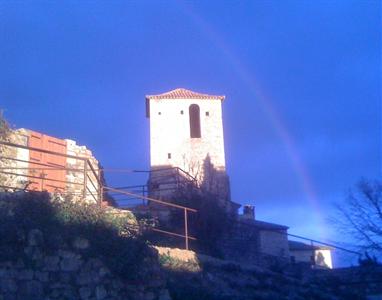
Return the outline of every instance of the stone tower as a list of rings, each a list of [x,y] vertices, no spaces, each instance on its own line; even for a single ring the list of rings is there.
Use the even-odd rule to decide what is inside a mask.
[[[162,94],[146,96],[146,115],[150,120],[150,149],[151,171],[150,181],[153,187],[164,189],[164,180],[159,179],[165,173],[158,171],[176,167],[188,173],[196,179],[198,185],[214,192],[218,192],[222,199],[229,200],[230,196],[228,175],[226,175],[222,111],[222,102],[226,96],[203,94],[180,88]]]

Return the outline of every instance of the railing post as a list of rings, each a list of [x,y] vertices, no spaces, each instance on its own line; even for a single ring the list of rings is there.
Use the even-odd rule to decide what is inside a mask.
[[[312,252],[311,261],[312,267],[314,267],[316,263],[315,262],[315,251],[313,242],[311,239],[310,243],[311,241],[311,246]]]
[[[40,173],[41,177],[41,191],[44,191],[44,180],[47,174],[43,171]]]
[[[99,204],[101,207],[103,200],[103,187],[101,184],[99,187],[99,196],[100,194],[99,199]]]
[[[186,250],[190,249],[189,248],[188,243],[188,225],[187,210],[188,209],[184,208],[184,213],[185,229],[185,242]]]
[[[179,181],[180,175],[179,168],[176,168],[176,185],[178,190],[179,188],[180,184],[179,186]]]
[[[85,158],[84,163],[84,174],[83,189],[83,200],[87,199],[86,198],[87,181],[87,161]]]
[[[97,179],[98,187],[98,199],[99,205],[102,205],[103,197],[103,186],[101,180],[101,172],[102,172],[101,168],[98,168],[98,174],[94,174],[97,176],[98,180]]]

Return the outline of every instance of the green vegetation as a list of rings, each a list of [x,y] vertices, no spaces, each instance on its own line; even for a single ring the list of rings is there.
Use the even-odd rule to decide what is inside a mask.
[[[36,229],[42,233],[41,249],[47,254],[52,253],[60,249],[71,248],[76,239],[87,240],[89,245],[86,249],[75,249],[85,257],[92,257],[101,259],[113,273],[127,280],[136,280],[145,276],[143,269],[147,272],[148,268],[143,268],[146,258],[153,257],[154,252],[139,235],[135,234],[136,227],[130,228],[135,221],[134,215],[129,214],[117,215],[109,213],[108,210],[97,205],[74,202],[69,199],[52,198],[48,193],[32,192],[26,192],[17,194],[1,194],[0,205],[0,261],[16,261],[23,257],[25,249],[28,243],[28,234],[32,229]]]
[[[159,263],[162,267],[163,268],[167,270],[172,270],[178,272],[199,272],[201,271],[201,267],[198,261],[190,260],[186,260],[179,257],[180,256],[172,255],[169,250],[167,253],[160,253],[159,256]]]
[[[1,109],[0,110],[0,141],[9,141],[9,137],[11,130],[8,123],[4,117],[3,118],[3,113]],[[0,191],[4,190],[3,189],[1,186],[2,185],[6,182],[7,178],[7,176],[1,173],[0,172]],[[6,151],[6,147],[2,145],[0,145],[0,154],[4,155],[4,154]],[[0,166],[4,167],[4,161],[0,156]]]
[[[102,196],[103,201],[105,201],[110,205],[114,207],[117,207],[118,205],[115,199],[107,190],[103,189],[103,198]],[[102,186],[108,186],[105,176],[104,168],[99,162],[98,167],[99,171],[100,169],[100,179]]]
[[[3,118],[3,113],[1,109],[0,111],[0,140],[7,140],[10,132],[10,128],[8,123],[4,117]]]
[[[189,228],[189,234],[197,238],[196,242],[194,245],[196,251],[217,257],[222,257],[219,243],[231,230],[234,223],[232,216],[226,212],[225,208],[219,205],[220,202],[216,195],[207,192],[203,192],[193,189],[179,190],[174,198],[176,203],[180,205],[196,209],[197,213],[188,212]],[[170,224],[170,228],[184,228],[184,212],[180,210],[175,210],[171,212]]]

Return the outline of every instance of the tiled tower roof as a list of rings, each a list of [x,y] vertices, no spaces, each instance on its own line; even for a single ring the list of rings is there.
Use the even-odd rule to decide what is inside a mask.
[[[224,100],[225,96],[223,95],[212,95],[199,93],[195,92],[182,88],[178,88],[162,94],[154,95],[146,95],[146,99],[209,99]]]

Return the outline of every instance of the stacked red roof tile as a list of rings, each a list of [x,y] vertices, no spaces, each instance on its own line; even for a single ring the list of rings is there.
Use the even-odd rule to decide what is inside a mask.
[[[148,95],[147,94],[146,99],[211,99],[224,100],[226,96],[222,95],[213,95],[198,93],[182,88],[179,88],[162,94],[154,95]]]

